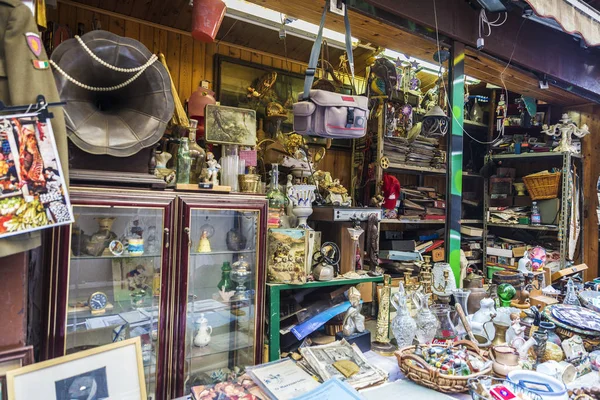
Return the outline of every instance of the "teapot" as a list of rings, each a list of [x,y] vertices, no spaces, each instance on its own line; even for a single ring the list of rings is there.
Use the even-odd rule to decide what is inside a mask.
[[[208,320],[204,317],[204,313],[201,313],[197,321],[196,319],[196,324],[198,327],[198,331],[194,338],[193,342],[194,346],[199,347],[205,347],[210,343],[212,331],[212,326],[208,325]]]

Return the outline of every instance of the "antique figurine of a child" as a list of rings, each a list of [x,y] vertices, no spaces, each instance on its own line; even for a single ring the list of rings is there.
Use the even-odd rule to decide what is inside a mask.
[[[218,178],[218,173],[221,168],[221,166],[217,161],[214,156],[213,152],[208,152],[206,156],[207,172],[207,177],[204,182],[208,183],[211,182],[215,186],[219,185]]]

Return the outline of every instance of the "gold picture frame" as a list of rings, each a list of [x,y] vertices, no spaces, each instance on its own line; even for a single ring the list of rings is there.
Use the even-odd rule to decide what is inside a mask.
[[[7,400],[7,394],[8,392],[6,382],[6,376],[7,372],[16,369],[32,364],[34,361],[33,346],[24,346],[0,351],[0,400]]]
[[[146,390],[140,337],[130,339],[75,353],[16,369],[7,372],[8,400],[21,400],[39,398],[39,393],[45,393],[44,398],[48,400],[62,400],[70,398],[64,393],[73,387],[82,387],[87,390],[89,385],[102,398],[120,398],[120,394],[126,393],[130,395],[138,391],[140,400],[146,400]],[[137,371],[137,380],[131,379]],[[114,388],[118,388],[120,393],[115,393]],[[135,372],[131,369],[135,364]]]
[[[227,144],[249,146],[256,146],[256,110],[207,104],[205,114],[205,138],[208,143]]]

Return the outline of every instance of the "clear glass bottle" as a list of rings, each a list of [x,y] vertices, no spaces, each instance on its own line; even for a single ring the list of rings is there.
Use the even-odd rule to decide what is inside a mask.
[[[399,292],[395,293],[391,298],[391,302],[397,311],[396,315],[392,321],[391,326],[392,332],[397,342],[398,349],[412,345],[414,339],[416,334],[416,322],[410,315],[407,304],[407,298],[402,281],[399,286]]]
[[[419,309],[416,316],[416,337],[420,344],[426,344],[431,343],[439,326],[439,322],[436,316],[430,311],[428,304],[428,298],[432,295],[430,294],[416,293],[418,305]]]
[[[272,164],[271,176],[271,180],[269,188],[266,194],[269,206],[268,225],[269,228],[277,228],[280,226],[281,218],[285,209],[286,201],[286,197],[279,185],[279,175],[278,164]]]
[[[188,138],[184,137],[180,139],[180,142],[177,157],[177,183],[183,183],[185,184],[190,183],[190,179],[191,159],[190,154],[189,143]]]
[[[221,268],[222,273],[221,278],[217,286],[218,289],[224,292],[228,292],[234,290],[235,286],[230,276],[232,270],[229,262],[224,262]]]
[[[531,211],[531,219],[530,224],[534,226],[538,226],[541,225],[541,217],[537,202],[534,201],[532,204]]]
[[[197,136],[195,126],[189,131],[189,151],[191,160],[190,169],[190,183],[197,183],[201,181],[202,171],[205,161],[206,157],[206,153],[204,149],[197,144],[196,139]]]

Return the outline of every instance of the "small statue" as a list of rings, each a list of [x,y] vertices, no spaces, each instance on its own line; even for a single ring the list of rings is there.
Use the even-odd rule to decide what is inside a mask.
[[[383,177],[383,181],[382,188],[384,195],[384,200],[383,204],[384,212],[384,218],[389,219],[394,219],[398,217],[397,208],[397,202],[400,197],[401,186],[398,180],[395,176],[386,173]]]
[[[348,295],[351,305],[346,312],[343,323],[343,335],[347,337],[357,333],[361,333],[365,331],[365,317],[360,313],[361,309],[361,303],[360,305],[361,296],[360,291],[355,287],[351,287],[349,290]]]
[[[219,186],[218,175],[220,168],[221,170],[221,165],[217,161],[214,156],[213,152],[208,152],[206,156],[207,172],[207,176],[204,181],[207,183],[211,183],[215,186]]]
[[[520,347],[525,343],[524,334],[525,328],[520,323],[520,317],[519,313],[511,313],[510,315],[511,321],[511,325],[507,331],[506,336],[506,342],[512,346],[516,348]]]
[[[201,235],[197,250],[198,253],[209,253],[211,252],[211,248],[208,236],[208,231],[204,230]]]

